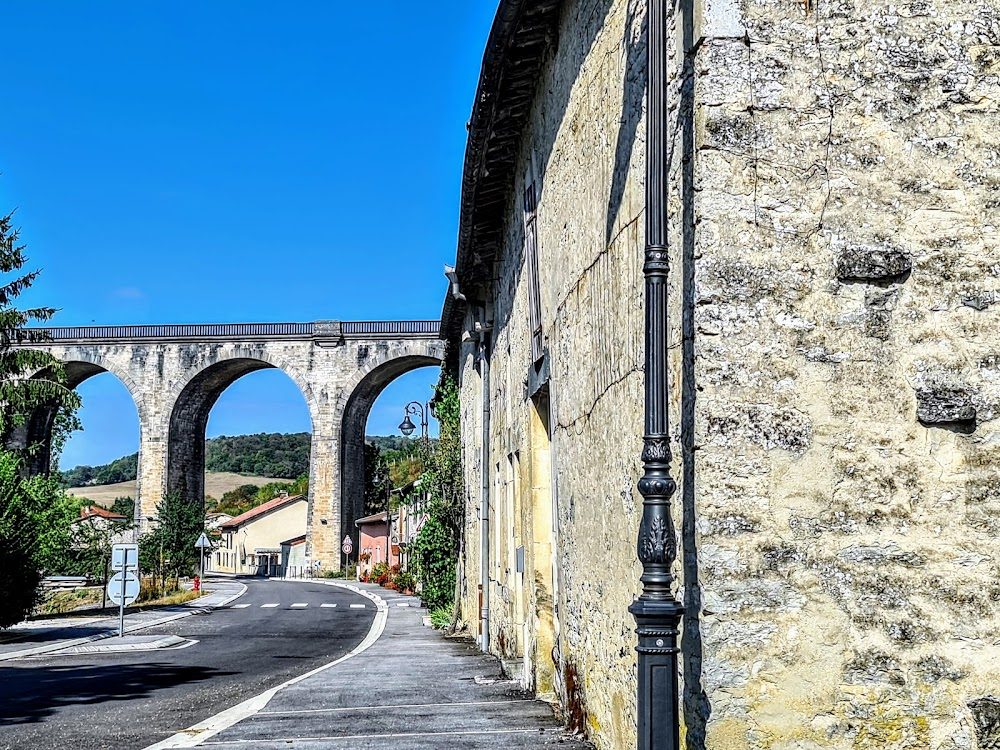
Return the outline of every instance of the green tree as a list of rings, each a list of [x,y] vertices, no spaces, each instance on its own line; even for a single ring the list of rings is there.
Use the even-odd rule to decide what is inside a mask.
[[[59,362],[46,351],[26,347],[46,340],[45,333],[24,327],[50,320],[56,310],[45,307],[18,309],[14,301],[37,279],[38,271],[22,272],[26,259],[23,246],[18,244],[18,232],[12,225],[12,214],[0,217],[0,405],[0,447],[15,445],[14,452],[0,452],[0,627],[8,627],[26,617],[39,596],[41,581],[46,569],[64,560],[68,546],[68,526],[65,520],[65,500],[57,484],[44,478],[25,479],[27,457],[46,449],[45,440],[23,429],[21,438],[15,440],[15,432],[27,425],[33,414],[42,408],[62,410],[64,415],[59,424],[72,427],[72,411],[80,404],[77,395],[65,386],[65,374]],[[57,430],[56,448],[60,444]]]
[[[68,519],[72,505],[56,482],[44,477],[24,478],[21,471],[21,457],[9,452],[0,452],[0,628],[6,628],[21,621],[29,614],[40,597],[40,587],[44,574],[57,571],[66,562],[70,545]]]
[[[20,310],[14,304],[17,297],[32,285],[39,271],[21,272],[25,263],[24,246],[18,244],[18,231],[12,225],[12,214],[0,218],[0,405],[0,445],[9,445],[14,429],[25,424],[34,412],[42,406],[67,410],[67,415],[80,404],[77,395],[65,386],[65,375],[59,362],[46,351],[24,347],[47,340],[43,332],[24,328],[29,324],[49,321],[56,311],[52,308],[42,307]],[[26,444],[18,447],[28,454],[45,448],[41,445]]]
[[[429,495],[428,520],[422,527],[414,546],[414,556],[418,562],[419,575],[422,585],[421,596],[425,605],[431,610],[455,605],[456,571],[461,530],[464,523],[459,394],[457,384],[452,378],[443,375],[435,390],[436,394],[432,405],[440,426],[440,438],[436,449],[425,459],[427,467],[421,479],[421,486]]]
[[[101,586],[106,589],[110,572],[111,546],[122,541],[125,533],[134,527],[130,516],[126,516],[126,521],[111,521],[99,517],[81,521],[71,527],[70,538],[73,568],[64,572],[87,576],[90,580],[100,582]],[[131,501],[131,498],[117,498],[116,505],[121,501]],[[102,607],[107,603],[102,597]]]
[[[135,500],[131,497],[124,496],[122,497],[117,497],[109,509],[112,513],[120,514],[130,521],[134,519],[135,505]]]
[[[169,493],[157,506],[157,521],[155,529],[140,540],[140,567],[146,572],[153,572],[164,578],[168,574],[173,577],[193,572],[198,561],[198,553],[195,544],[200,534],[205,531],[204,514],[198,505],[188,502],[178,493]]]

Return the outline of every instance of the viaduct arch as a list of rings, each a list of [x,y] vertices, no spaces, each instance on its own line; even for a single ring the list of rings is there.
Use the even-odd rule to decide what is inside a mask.
[[[142,532],[164,495],[177,490],[196,503],[204,499],[204,437],[209,413],[221,394],[238,379],[259,369],[278,368],[296,382],[308,405],[312,421],[307,555],[325,567],[338,564],[340,542],[345,533],[356,537],[354,521],[363,505],[363,441],[368,412],[382,389],[395,378],[415,368],[441,363],[445,352],[438,321],[323,321],[314,323],[46,328],[50,341],[32,346],[46,349],[66,365],[68,385],[74,387],[100,372],[111,372],[131,391],[140,418],[140,443],[136,519]],[[14,438],[17,443],[44,445],[30,467],[33,472],[48,472],[54,408],[40,408]]]

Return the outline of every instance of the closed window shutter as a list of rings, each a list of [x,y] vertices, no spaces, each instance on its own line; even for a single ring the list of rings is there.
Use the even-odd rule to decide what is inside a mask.
[[[531,334],[531,347],[532,361],[536,362],[543,357],[543,334],[541,318],[540,287],[538,255],[537,222],[537,198],[536,183],[532,179],[524,192],[523,198],[524,220],[525,261],[527,268],[529,300],[529,323]]]

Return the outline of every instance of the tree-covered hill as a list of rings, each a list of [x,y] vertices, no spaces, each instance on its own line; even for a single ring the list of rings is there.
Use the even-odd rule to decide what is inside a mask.
[[[205,469],[210,472],[231,472],[241,474],[293,479],[309,471],[310,439],[309,433],[277,434],[261,434],[228,437],[222,436],[206,441]]]
[[[293,480],[309,472],[310,438],[309,433],[273,434],[262,433],[242,436],[221,436],[206,441],[206,472],[228,472]],[[79,466],[61,473],[62,485],[68,487],[102,485],[136,480],[139,455],[135,453],[102,466]],[[416,444],[415,440],[397,436],[366,436],[366,442],[385,452],[411,453]]]

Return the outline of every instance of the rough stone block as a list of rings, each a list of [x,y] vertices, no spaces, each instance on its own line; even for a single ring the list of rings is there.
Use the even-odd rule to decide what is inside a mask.
[[[917,416],[919,421],[925,424],[975,423],[977,412],[968,393],[962,389],[951,387],[931,387],[917,390]]]
[[[908,253],[890,245],[858,244],[845,247],[837,256],[835,264],[836,276],[841,281],[891,281],[904,276],[912,270],[912,260]]]

